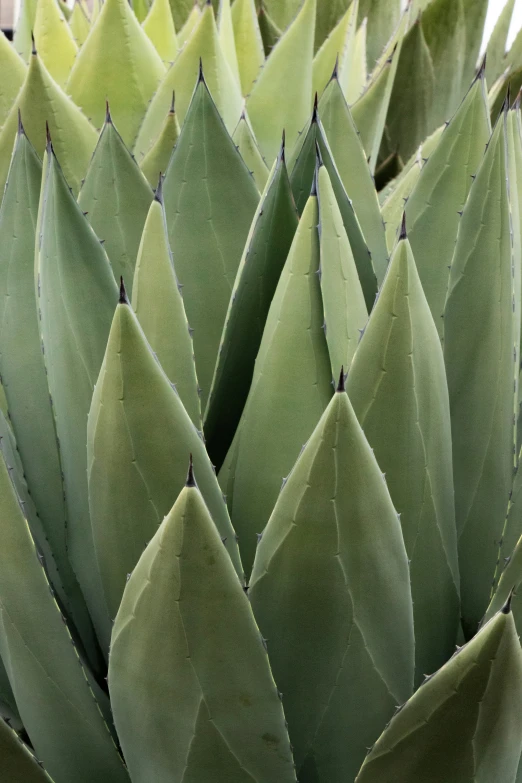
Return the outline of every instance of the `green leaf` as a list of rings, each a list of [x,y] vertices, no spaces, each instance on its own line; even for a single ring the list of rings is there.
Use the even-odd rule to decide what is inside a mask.
[[[160,172],[162,173],[166,171],[171,156],[180,134],[180,128],[175,108],[174,94],[173,92],[171,107],[165,119],[164,124],[155,142],[143,158],[140,164],[141,170],[151,186],[156,187]]]
[[[20,55],[25,62],[29,62],[33,48],[32,39],[32,33],[35,21],[37,4],[37,0],[21,0],[19,8],[19,12],[14,31],[13,38],[13,44],[14,48]]]
[[[198,470],[201,489],[238,574],[242,577],[242,568],[236,541],[224,500],[202,439],[190,419],[178,394],[157,361],[128,302],[123,289],[114,317],[103,363],[90,408],[87,430],[87,463],[90,511],[94,542],[108,613],[113,620],[118,610],[127,576],[132,570],[183,486],[187,457],[191,452]]]
[[[353,104],[352,111],[353,120],[361,136],[361,140],[373,174],[375,171],[391,100],[393,88],[397,78],[397,71],[400,60],[404,36],[406,32],[409,18],[409,14],[407,10],[403,15],[398,25],[395,33],[376,66],[365,91],[357,101]]]
[[[50,778],[40,765],[30,750],[10,726],[0,718],[0,776],[10,783],[52,783]]]
[[[285,129],[289,145],[293,145],[306,122],[310,109],[310,97],[312,93],[312,64],[314,45],[314,24],[316,8],[316,0],[305,0],[299,13],[272,51],[247,100],[247,110],[262,153],[270,166],[277,154],[283,129]]]
[[[84,668],[36,553],[33,541],[3,460],[0,457],[0,525],[2,544],[0,555],[0,651],[23,722],[35,751],[57,783],[74,780],[80,783],[124,783],[128,777],[113,740],[100,710],[105,697]]]
[[[48,387],[38,321],[34,274],[35,233],[42,172],[42,165],[20,126],[8,181],[0,212],[0,372],[9,410],[9,419],[16,437],[16,447],[23,463],[23,474],[38,513],[38,519],[53,554],[60,577],[60,584],[55,584],[64,605],[92,656],[93,652],[92,630],[83,598],[68,559],[66,536],[66,513],[63,495],[61,468],[52,405]]]
[[[265,55],[268,56],[278,41],[282,36],[282,32],[267,12],[262,3],[258,12],[258,21],[260,30],[264,45]]]
[[[126,587],[113,632],[109,674],[109,685],[117,729],[134,783],[211,780],[215,783],[293,783],[296,779],[283,710],[252,610],[223,546],[191,471],[186,485],[141,558]]]
[[[394,506],[398,511],[409,561],[415,625],[416,685],[421,683],[423,675],[434,672],[449,658],[454,649],[460,620],[459,579],[452,465],[450,411],[444,361],[438,334],[423,291],[411,249],[403,229],[383,284],[348,374],[347,389],[356,414],[384,474]]]
[[[295,19],[302,5],[302,0],[262,0],[261,7],[264,8],[275,24],[279,29],[284,31]]]
[[[3,76],[0,88],[0,128],[2,127],[17,97],[21,87],[25,80],[27,69],[22,59],[17,53],[2,31],[0,31],[0,68]]]
[[[56,0],[38,0],[34,28],[34,37],[40,55],[47,69],[52,77],[60,87],[64,88],[78,52],[78,47],[75,41],[71,30]]]
[[[153,0],[131,0],[130,5],[134,13],[136,18],[141,25],[148,14],[152,4]]]
[[[351,3],[351,0],[332,0],[328,3],[320,2],[317,7],[315,30],[315,50],[318,51],[326,39],[330,35],[345,13]]]
[[[367,62],[370,69],[372,69],[381,56],[383,51],[396,29],[401,17],[402,3],[398,0],[388,0],[384,3],[379,0],[360,0],[358,24],[362,24],[363,19],[368,18],[367,37]]]
[[[377,281],[370,254],[363,235],[360,224],[354,212],[353,205],[346,193],[315,108],[309,127],[302,135],[292,154],[288,165],[293,192],[299,212],[304,208],[313,180],[317,157],[317,146],[330,178],[352,250],[368,310],[371,310],[377,291]]]
[[[289,473],[302,446],[309,436],[328,403],[332,394],[330,365],[323,327],[323,311],[318,273],[320,261],[318,229],[319,216],[316,192],[310,198],[302,216],[271,304],[256,361],[251,388],[242,418],[231,510],[232,520],[238,534],[245,571],[249,574],[254,559],[257,534],[261,533],[267,523],[280,490],[282,478]]]
[[[206,82],[229,133],[233,132],[242,110],[242,99],[239,84],[230,69],[222,50],[214,17],[214,13],[211,5],[206,5],[199,21],[190,38],[173,65],[166,74],[150,104],[139,133],[136,145],[136,152],[140,155],[147,151],[158,136],[171,102],[173,90],[176,95],[176,107],[180,125],[184,123],[194,92],[194,88],[198,81],[198,73],[203,67]]]
[[[149,344],[168,378],[174,384],[184,406],[196,429],[201,430],[201,413],[191,335],[168,241],[167,228],[160,187],[150,207],[138,252],[133,286],[132,305]]]
[[[247,167],[251,172],[260,194],[264,189],[269,177],[269,171],[260,151],[248,118],[244,110],[232,137]]]
[[[514,362],[514,333],[512,263],[509,206],[507,180],[505,116],[499,120],[470,191],[460,224],[450,272],[449,286],[444,315],[444,353],[450,394],[456,514],[459,549],[463,627],[467,635],[474,633],[489,601],[489,591],[496,567],[498,544],[502,533],[513,475]]]
[[[143,29],[155,47],[159,55],[163,61],[173,61],[177,55],[178,51],[178,45],[174,23],[170,6],[169,0],[154,0],[147,16],[142,24]]]
[[[211,457],[217,466],[221,466],[229,448],[241,417],[251,384],[254,367],[269,309],[298,224],[298,220],[284,158],[284,147],[282,147],[254,216],[238,270],[226,318],[204,422],[205,435]]]
[[[321,94],[328,84],[334,71],[342,82],[345,91],[349,86],[354,62],[357,13],[359,0],[354,0],[314,56],[313,65],[312,90],[313,94]]]
[[[170,0],[170,4],[176,30],[181,30],[187,23],[194,11],[196,7],[199,12],[199,6],[192,0]]]
[[[372,258],[372,262],[379,284],[381,284],[388,264],[388,253],[385,237],[385,231],[375,186],[358,131],[355,125],[338,80],[334,75],[324,93],[319,104],[319,111],[330,149],[346,192],[351,201]]]
[[[392,251],[396,243],[399,229],[406,204],[419,179],[421,172],[421,162],[418,155],[410,167],[404,171],[404,175],[399,175],[395,186],[384,201],[381,208],[381,212],[385,227],[386,240],[389,251]]]
[[[78,47],[82,46],[86,39],[91,29],[91,25],[86,8],[80,0],[75,0],[69,24],[73,37]]]
[[[352,66],[352,71],[350,87],[350,91],[347,95],[347,100],[349,104],[353,104],[364,92],[368,81],[367,58],[367,19],[365,18],[362,22],[356,33],[354,43],[354,50]]]
[[[368,314],[353,255],[328,173],[325,167],[320,166],[318,180],[321,286],[325,323],[325,328],[333,379],[341,367],[349,368],[359,339],[368,319]]]
[[[424,291],[440,336],[443,332],[443,315],[453,254],[462,212],[475,175],[483,158],[485,147],[490,137],[491,131],[483,78],[477,78],[458,110],[445,129],[438,144],[424,165],[418,181],[405,206],[408,234]]]
[[[219,7],[217,19],[217,24],[220,44],[226,60],[232,73],[238,82],[240,82],[240,78],[238,62],[231,11],[230,0],[219,0]]]
[[[192,0],[187,0],[191,5],[191,10],[183,25],[177,33],[178,48],[181,49],[184,47],[193,31],[197,26],[202,14],[200,6],[196,3],[192,3]],[[175,8],[173,8],[173,2],[176,3],[176,0],[171,0],[171,8],[175,22],[176,30],[178,30],[178,28],[176,20],[177,16]]]
[[[232,21],[242,93],[248,95],[265,61],[263,42],[260,32],[254,0],[235,0],[232,9]]]
[[[103,649],[107,649],[110,633],[110,621],[104,607],[90,524],[87,490],[87,457],[86,453],[87,419],[93,391],[102,363],[117,296],[117,288],[106,254],[69,189],[53,150],[49,144],[40,205],[36,265],[38,280],[40,325],[49,390],[52,397],[56,431],[59,442],[68,520],[67,537],[68,554],[84,595]]]
[[[99,129],[105,120],[105,102],[109,101],[113,117],[127,146],[132,147],[149,102],[156,90],[165,72],[165,68],[156,50],[144,31],[126,0],[105,0],[87,40],[80,50],[67,83],[67,91],[78,106],[82,109]]]
[[[131,292],[137,253],[141,238],[143,228],[153,196],[152,191],[140,169],[128,150],[113,123],[109,109],[107,109],[107,117],[78,198],[78,202],[99,239],[104,242],[104,246],[117,281],[122,275]]]
[[[282,691],[299,780],[346,781],[354,779],[370,744],[376,740],[395,707],[411,695],[413,683],[413,617],[407,557],[398,519],[379,468],[342,385],[319,421],[282,490],[257,549],[249,595],[256,618],[267,643],[276,682]]]
[[[506,0],[503,8],[498,18],[488,43],[487,50],[486,75],[486,80],[488,84],[492,85],[503,72],[508,64],[506,61],[506,50],[507,40],[513,14],[515,0]]]
[[[522,655],[511,611],[506,607],[443,667],[420,688],[391,721],[367,757],[355,783],[419,783],[444,783],[465,781],[514,781],[521,750],[522,722],[518,705],[522,696]]]
[[[253,180],[225,128],[204,80],[200,78],[177,145],[167,169],[163,189],[170,243],[179,281],[183,286],[184,302],[189,323],[194,330],[194,347],[198,378],[202,391],[202,411],[206,405],[230,297],[249,228],[259,200],[259,193]]]
[[[97,139],[96,131],[82,113],[53,80],[39,56],[33,52],[22,88],[0,132],[0,189],[2,193],[6,181],[13,148],[18,128],[18,118],[20,110],[26,133],[38,155],[42,156],[45,149],[45,138],[44,127],[48,123],[56,152],[63,162],[64,173],[73,192],[77,194],[86,171]]]

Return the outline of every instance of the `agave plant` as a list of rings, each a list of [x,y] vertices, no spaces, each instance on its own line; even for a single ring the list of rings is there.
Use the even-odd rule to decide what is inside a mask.
[[[521,38],[505,53],[514,1],[508,0],[479,64],[487,0],[388,0],[238,0],[201,3],[190,0],[74,0],[23,0],[13,42],[0,35],[0,368],[0,779],[9,783],[494,783],[522,783],[522,592],[521,400],[522,194]]]

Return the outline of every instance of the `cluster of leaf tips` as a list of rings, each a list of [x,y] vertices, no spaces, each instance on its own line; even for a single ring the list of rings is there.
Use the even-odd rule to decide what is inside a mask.
[[[0,33],[0,673],[0,781],[17,783],[522,783],[522,483],[521,457],[522,216],[522,36],[505,53],[514,0],[507,1],[479,66],[487,0],[365,0],[95,0],[23,0],[12,44]]]

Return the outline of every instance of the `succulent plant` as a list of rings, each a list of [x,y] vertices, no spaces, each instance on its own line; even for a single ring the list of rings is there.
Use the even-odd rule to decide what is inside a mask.
[[[522,481],[521,458],[522,212],[522,36],[505,52],[514,3],[508,0],[479,63],[487,0],[373,0],[74,0],[23,0],[13,42],[0,33],[0,383],[0,781],[20,783],[522,783]]]

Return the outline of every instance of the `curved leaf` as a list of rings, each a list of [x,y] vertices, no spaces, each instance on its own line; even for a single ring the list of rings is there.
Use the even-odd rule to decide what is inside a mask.
[[[0,557],[0,651],[23,722],[35,751],[57,783],[66,783],[71,780],[86,783],[94,779],[104,783],[126,783],[128,777],[97,702],[105,698],[84,669],[70,634],[51,591],[43,569],[36,555],[35,547],[2,458],[0,458],[0,523],[2,542]]]
[[[78,198],[78,202],[99,239],[103,242],[116,280],[123,276],[130,291],[131,290],[137,254],[144,224],[153,196],[152,191],[140,169],[126,147],[112,120],[111,115],[107,109],[107,117]]]
[[[389,41],[400,20],[403,3],[398,0],[388,0],[384,4],[378,0],[360,0],[358,24],[366,18],[368,19],[367,38],[367,61],[371,70],[382,54],[383,50]]]
[[[492,85],[503,72],[508,64],[506,61],[506,50],[507,40],[513,14],[515,0],[506,0],[503,8],[498,18],[488,43],[487,50],[486,73],[486,80],[488,84]]]
[[[260,151],[249,121],[245,112],[243,112],[232,137],[246,165],[251,172],[257,187],[261,194],[264,189],[269,177],[269,171]]]
[[[329,35],[324,41],[314,57],[313,66],[312,93],[321,94],[328,84],[334,70],[342,81],[343,87],[347,88],[351,77],[354,61],[356,25],[359,0],[355,0],[350,5]]]
[[[224,55],[220,44],[212,6],[207,4],[192,34],[176,60],[163,79],[149,106],[136,142],[136,152],[140,155],[144,153],[156,139],[161,129],[172,98],[172,92],[176,93],[176,108],[180,124],[183,125],[198,81],[198,74],[203,68],[206,82],[227,129],[231,133],[237,124],[242,108],[242,100],[239,84],[232,73]]]
[[[159,191],[150,207],[138,252],[133,287],[132,305],[149,344],[168,378],[175,387],[188,414],[197,430],[201,430],[201,414],[191,335],[168,241],[167,228],[161,196]]]
[[[26,134],[34,147],[38,155],[42,156],[45,149],[45,127],[47,122],[55,149],[63,163],[64,173],[71,188],[77,194],[86,171],[97,139],[96,131],[82,113],[53,80],[39,56],[33,51],[24,83],[18,96],[0,133],[0,191],[3,191],[9,168],[13,147],[17,132],[19,111],[22,117]]]
[[[511,612],[507,608],[500,612],[464,647],[457,652],[445,666],[429,679],[398,712],[368,755],[355,783],[419,783],[448,783],[452,781],[514,781],[521,751],[522,722],[518,706],[522,693],[522,655]]]
[[[376,740],[397,704],[411,695],[413,682],[413,622],[408,563],[399,522],[377,462],[341,385],[319,421],[282,490],[257,549],[249,593],[254,612],[268,643],[269,654],[277,684],[282,691],[299,780],[338,783],[354,779],[369,745]]]
[[[86,39],[91,29],[91,23],[87,13],[86,9],[80,0],[75,0],[69,24],[73,37],[78,47],[82,46]]]
[[[99,129],[105,120],[105,101],[110,103],[112,115],[127,146],[133,145],[148,104],[165,72],[165,68],[156,50],[144,31],[126,0],[105,0],[88,38],[78,54],[67,83],[67,92]]]
[[[49,73],[59,86],[64,88],[78,51],[78,47],[75,41],[71,30],[56,0],[37,0],[36,14],[34,26],[34,39],[40,55]]]
[[[512,261],[507,177],[505,117],[501,116],[470,191],[460,224],[451,269],[444,315],[444,351],[450,396],[457,528],[458,533],[463,625],[466,634],[473,634],[488,604],[490,587],[496,567],[498,543],[502,534],[513,474],[513,415],[515,402],[514,375],[514,335]]]
[[[17,97],[21,87],[25,79],[27,69],[22,59],[17,53],[2,31],[0,31],[0,67],[2,74],[2,82],[0,86],[0,128],[2,127]]]
[[[230,0],[219,0],[219,4],[217,20],[219,39],[223,53],[231,71],[238,82],[240,81],[238,61],[235,42]]]
[[[186,485],[141,558],[128,582],[114,628],[109,673],[109,684],[118,732],[134,782],[148,783],[152,776],[159,783],[175,780],[211,780],[216,783],[274,783],[294,783],[295,775],[283,710],[253,613],[191,473]]]
[[[250,388],[255,362],[271,302],[298,224],[298,219],[284,159],[284,147],[282,147],[252,222],[235,281],[222,335],[217,362],[204,421],[205,435],[210,455],[218,467],[222,464],[236,431]]]
[[[265,61],[264,47],[259,27],[254,0],[235,0],[232,6],[232,20],[235,43],[242,93],[248,95]]]
[[[416,684],[421,683],[423,675],[433,673],[449,658],[455,646],[460,620],[459,580],[452,466],[450,412],[444,361],[439,339],[419,278],[410,246],[403,233],[393,254],[388,271],[348,374],[347,389],[356,414],[385,476],[393,503],[399,514],[410,568],[415,627]]]
[[[262,532],[269,518],[281,487],[281,482],[291,469],[303,444],[310,435],[332,394],[330,365],[323,327],[323,312],[318,274],[320,258],[318,230],[319,219],[317,198],[314,192],[310,197],[300,222],[271,304],[256,361],[250,392],[242,417],[231,509],[231,517],[238,534],[245,571],[250,572],[255,555],[256,535]]]
[[[253,180],[225,128],[203,78],[200,78],[178,142],[166,172],[163,190],[170,244],[175,262],[178,279],[183,286],[185,308],[190,325],[194,330],[194,347],[198,378],[202,391],[202,409],[205,409],[228,306],[241,256],[253,216],[259,200],[259,194]]]
[[[247,108],[252,125],[262,153],[270,166],[277,154],[283,129],[285,130],[289,144],[294,144],[309,115],[312,90],[312,65],[314,41],[314,24],[316,9],[316,0],[305,0],[299,14],[271,52],[247,100]]]
[[[19,7],[18,17],[15,26],[13,37],[13,46],[25,62],[29,62],[33,47],[32,40],[32,33],[35,21],[37,0],[21,0]]]
[[[87,490],[87,457],[86,453],[87,419],[93,391],[103,359],[117,296],[117,289],[107,256],[70,191],[51,146],[49,144],[40,205],[36,263],[38,282],[40,325],[49,390],[52,397],[56,430],[59,442],[68,521],[67,538],[68,554],[83,592],[102,646],[107,649],[110,633],[110,622],[104,607],[90,524]]]
[[[175,111],[174,94],[173,94],[171,107],[165,119],[164,124],[158,137],[150,149],[145,155],[140,163],[140,167],[144,175],[152,187],[156,187],[160,174],[166,171],[171,156],[180,134],[180,128],[177,116]]]
[[[177,55],[178,51],[178,45],[175,28],[170,5],[169,0],[153,0],[153,2],[147,16],[142,24],[143,29],[156,48],[156,50],[163,61],[173,61]]]
[[[171,9],[173,12],[177,34],[178,47],[180,48],[184,47],[193,31],[195,29],[202,14],[200,6],[196,3],[192,3],[192,0],[187,0],[191,5],[191,10],[182,27],[178,29],[176,18],[177,14],[175,8],[173,8],[173,1],[175,6],[177,5],[176,0],[171,0]]]
[[[52,783],[50,778],[33,755],[30,750],[8,724],[0,719],[0,776],[11,783]]]

